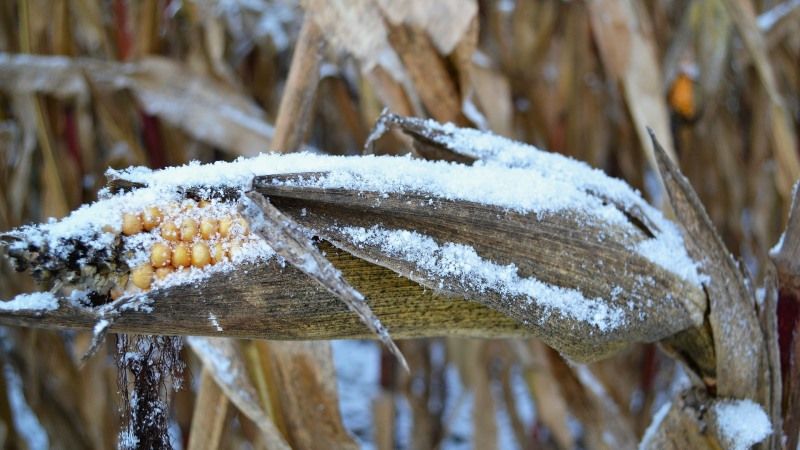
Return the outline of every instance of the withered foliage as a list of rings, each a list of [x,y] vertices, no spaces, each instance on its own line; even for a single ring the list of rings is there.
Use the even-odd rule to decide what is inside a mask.
[[[800,120],[800,3],[791,0],[633,1],[382,1],[54,0],[0,1],[0,231],[61,216],[96,197],[105,169],[141,165],[157,168],[192,161],[228,160],[268,150],[287,152],[307,147],[329,154],[405,154],[472,164],[474,158],[442,145],[401,117],[418,116],[484,129],[583,160],[637,187],[684,228],[688,252],[709,267],[710,282],[703,288],[675,287],[704,314],[702,322],[665,314],[657,318],[667,324],[597,343],[555,325],[532,333],[513,308],[446,298],[419,279],[397,276],[407,269],[371,248],[348,248],[336,234],[321,236],[320,253],[340,271],[346,286],[363,294],[393,338],[441,337],[398,341],[408,372],[384,349],[371,399],[372,427],[347,430],[338,406],[339,396],[328,339],[375,337],[339,298],[294,267],[248,267],[230,277],[213,277],[200,288],[172,289],[156,294],[152,312],[133,311],[112,320],[115,330],[159,334],[213,335],[220,326],[227,336],[316,341],[290,342],[191,337],[183,350],[177,338],[124,335],[102,342],[96,356],[81,363],[82,354],[93,346],[91,331],[49,331],[19,327],[0,328],[0,446],[23,448],[32,441],[14,421],[22,394],[45,431],[52,448],[112,448],[123,430],[146,448],[174,444],[203,448],[352,448],[365,439],[379,448],[444,448],[469,438],[474,448],[499,448],[501,442],[523,448],[635,448],[656,411],[668,401],[661,423],[648,432],[648,448],[714,447],[729,444],[715,419],[715,406],[730,399],[749,399],[762,406],[775,430],[760,446],[795,449],[800,435],[800,277],[800,212],[789,210],[799,194],[791,188],[800,175],[798,134]],[[333,200],[309,189],[279,189],[266,183],[257,190],[302,227],[333,219],[360,224],[393,216],[448,235],[447,220],[420,215],[400,202],[365,212],[347,192]],[[475,211],[496,220],[459,236],[488,255],[517,255],[532,250],[519,243],[529,222],[508,230],[492,211]],[[36,289],[29,277],[18,276],[4,258],[0,265],[0,299]],[[49,324],[91,330],[99,317],[77,308],[48,316]],[[396,114],[383,138],[368,141],[369,131],[385,107]],[[179,378],[180,360],[187,363],[185,388],[172,393],[166,384]],[[42,317],[21,314],[2,323],[41,326]],[[586,256],[552,256],[538,248],[558,269]],[[216,327],[198,301],[220,307]],[[124,180],[111,180],[111,189],[129,189]],[[536,406],[534,418],[522,413],[530,403]],[[455,205],[446,219],[456,218],[462,205]],[[651,144],[649,126],[663,147]],[[472,433],[460,435],[465,419]]]

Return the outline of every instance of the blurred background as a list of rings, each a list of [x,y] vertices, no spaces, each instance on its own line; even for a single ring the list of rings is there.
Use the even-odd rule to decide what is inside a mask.
[[[270,150],[292,150],[274,145],[276,119],[287,84],[295,83],[311,103],[298,146],[321,153],[358,155],[382,109],[488,130],[581,160],[637,187],[654,205],[665,205],[644,127],[651,126],[694,185],[725,242],[758,281],[787,216],[792,186],[800,174],[800,0],[655,0],[513,1],[331,0],[277,1],[255,0],[4,0],[0,10],[0,230],[61,216],[96,197],[105,169],[141,165],[157,168],[191,161],[229,160]],[[429,339],[401,343],[413,371],[407,375],[373,342],[334,342],[332,355],[336,376],[319,382],[337,393],[342,416],[330,418],[352,434],[334,432],[336,447],[393,448],[630,448],[640,439],[655,410],[688,381],[682,371],[653,345],[636,346],[610,360],[588,366],[572,365],[537,341]],[[113,339],[81,369],[77,366],[89,334],[0,328],[0,446],[7,448],[114,448],[120,427]],[[187,444],[203,390],[201,362],[186,348],[185,387],[173,395],[169,429],[176,449]],[[270,378],[269,350],[258,342],[235,342],[238,354],[265,402],[282,381]],[[222,416],[221,448],[268,448],[249,419],[232,406]],[[0,275],[0,297],[35,289],[27,278],[13,273],[3,260]],[[294,447],[315,447],[292,431],[291,413],[272,409],[272,418]],[[390,135],[378,142],[374,153],[404,154],[412,151],[402,136]],[[309,73],[288,82],[295,48],[307,52],[296,58]]]

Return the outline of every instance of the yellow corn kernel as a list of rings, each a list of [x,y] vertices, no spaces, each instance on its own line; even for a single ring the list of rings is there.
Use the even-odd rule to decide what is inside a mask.
[[[153,273],[153,269],[149,264],[144,264],[134,269],[131,273],[130,279],[133,284],[137,287],[144,290],[149,289],[152,281]]]
[[[191,264],[191,260],[190,249],[187,245],[182,243],[177,243],[173,249],[172,256],[172,263],[173,267],[178,268],[183,267],[187,267]]]
[[[209,264],[211,260],[210,250],[207,244],[203,242],[199,242],[192,245],[191,261],[193,266],[200,268],[205,266]]]
[[[147,207],[142,215],[143,219],[143,226],[146,231],[150,231],[155,228],[160,224],[163,219],[163,214],[161,210],[157,207]]]
[[[174,222],[170,221],[162,224],[161,227],[161,236],[165,239],[169,241],[178,241],[179,237],[179,231],[177,227]]]
[[[129,236],[136,234],[142,231],[142,222],[141,218],[139,214],[128,213],[124,213],[122,221],[122,233]]]
[[[180,228],[180,236],[183,241],[187,242],[191,242],[194,238],[197,233],[197,223],[194,219],[190,218],[185,218],[182,222]]]
[[[212,238],[216,236],[217,231],[218,227],[218,220],[211,218],[203,218],[200,223],[199,230],[202,237],[207,240]]]
[[[180,211],[185,213],[191,211],[197,207],[197,203],[196,201],[191,199],[187,199],[182,202],[180,207]]]
[[[221,237],[228,237],[233,223],[233,219],[227,216],[219,219],[219,228],[218,230]]]
[[[205,200],[202,200],[198,202],[198,207],[200,208],[204,208],[210,205],[211,204],[209,201]]]
[[[225,260],[226,256],[226,252],[224,247],[222,243],[218,241],[212,245],[211,250],[211,256],[212,264],[216,264],[221,262]]]
[[[168,267],[161,267],[155,270],[155,276],[159,279],[163,279],[167,276],[173,272],[173,268],[170,266],[166,266]]]
[[[171,251],[170,246],[164,243],[158,242],[152,245],[150,255],[150,259],[152,266],[156,268],[165,267],[169,265],[171,261]]]

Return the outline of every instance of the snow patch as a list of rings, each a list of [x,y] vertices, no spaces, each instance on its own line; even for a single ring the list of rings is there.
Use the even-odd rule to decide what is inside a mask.
[[[651,442],[656,435],[658,429],[672,406],[671,402],[666,402],[657,410],[644,434],[639,446],[639,450],[645,450],[649,447]]]
[[[216,331],[220,332],[224,331],[218,320],[218,319],[214,313],[210,312],[208,314],[208,319],[210,323],[215,329]]]
[[[54,310],[58,309],[59,305],[58,299],[52,294],[48,292],[34,292],[36,293],[20,294],[10,301],[0,302],[0,311],[38,310]]]
[[[745,450],[762,441],[773,432],[769,418],[760,405],[748,399],[744,400],[725,401],[717,402],[713,407],[716,414],[717,425],[724,443],[732,450]]]
[[[26,445],[29,450],[45,450],[49,448],[49,441],[47,432],[41,424],[38,418],[27,402],[24,395],[21,377],[8,363],[4,367],[4,373],[7,386],[8,399],[14,428]]]
[[[336,228],[357,245],[376,245],[386,254],[414,264],[428,276],[439,280],[439,287],[443,289],[450,278],[467,289],[479,292],[494,291],[505,297],[523,297],[528,304],[535,303],[543,307],[548,312],[558,314],[591,324],[601,331],[614,330],[623,324],[623,312],[606,304],[601,298],[588,299],[576,290],[546,284],[534,278],[521,278],[515,264],[501,265],[481,258],[471,246],[448,242],[441,245],[429,236],[412,231],[374,226],[368,229],[361,227],[342,227]]]
[[[95,325],[93,329],[93,332],[94,336],[97,336],[107,329],[110,324],[109,320],[103,319],[98,321]]]

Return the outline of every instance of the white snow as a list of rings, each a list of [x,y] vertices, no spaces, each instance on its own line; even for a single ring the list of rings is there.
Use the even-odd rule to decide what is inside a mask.
[[[345,426],[356,438],[362,450],[370,450],[375,448],[374,441],[373,404],[379,393],[379,382],[381,349],[376,342],[363,340],[336,340],[331,342],[332,358],[336,373],[336,380],[340,411]]]
[[[48,292],[34,292],[36,293],[20,294],[10,301],[4,302],[0,301],[0,311],[38,310],[54,310],[59,308],[58,299],[52,294]]]
[[[722,401],[716,403],[714,407],[718,429],[722,433],[723,444],[727,444],[730,450],[746,450],[763,440],[772,433],[772,426],[768,416],[760,406],[749,399],[744,400]]]
[[[222,326],[220,324],[217,317],[214,313],[210,312],[208,314],[208,319],[210,323],[215,329],[216,331],[220,332],[224,331]]]
[[[4,371],[5,379],[7,387],[8,400],[14,427],[27,448],[31,450],[45,450],[49,448],[49,440],[47,432],[41,424],[38,418],[27,402],[24,395],[22,381],[18,373],[8,364],[4,364]]]
[[[95,325],[93,329],[93,333],[95,337],[101,334],[110,324],[109,320],[104,319],[100,319]]]
[[[778,4],[771,9],[759,15],[757,19],[757,23],[759,28],[762,33],[767,33],[781,20],[791,14],[795,9],[800,8],[800,0],[787,0]]]
[[[503,296],[524,298],[529,304],[534,302],[544,307],[547,312],[560,314],[593,325],[602,331],[609,331],[623,325],[623,312],[607,305],[601,298],[587,299],[577,290],[548,285],[534,278],[521,278],[515,264],[501,265],[481,258],[471,246],[449,242],[440,244],[430,237],[414,231],[374,226],[368,229],[361,227],[339,227],[338,230],[348,236],[355,245],[369,244],[376,245],[386,254],[412,263],[429,277],[440,280],[440,288],[444,289],[451,278],[464,287],[478,292],[495,291]]]
[[[646,450],[652,440],[656,435],[658,429],[669,411],[671,407],[671,402],[666,402],[659,408],[653,416],[650,424],[647,429],[646,429],[639,446],[639,450]]]

